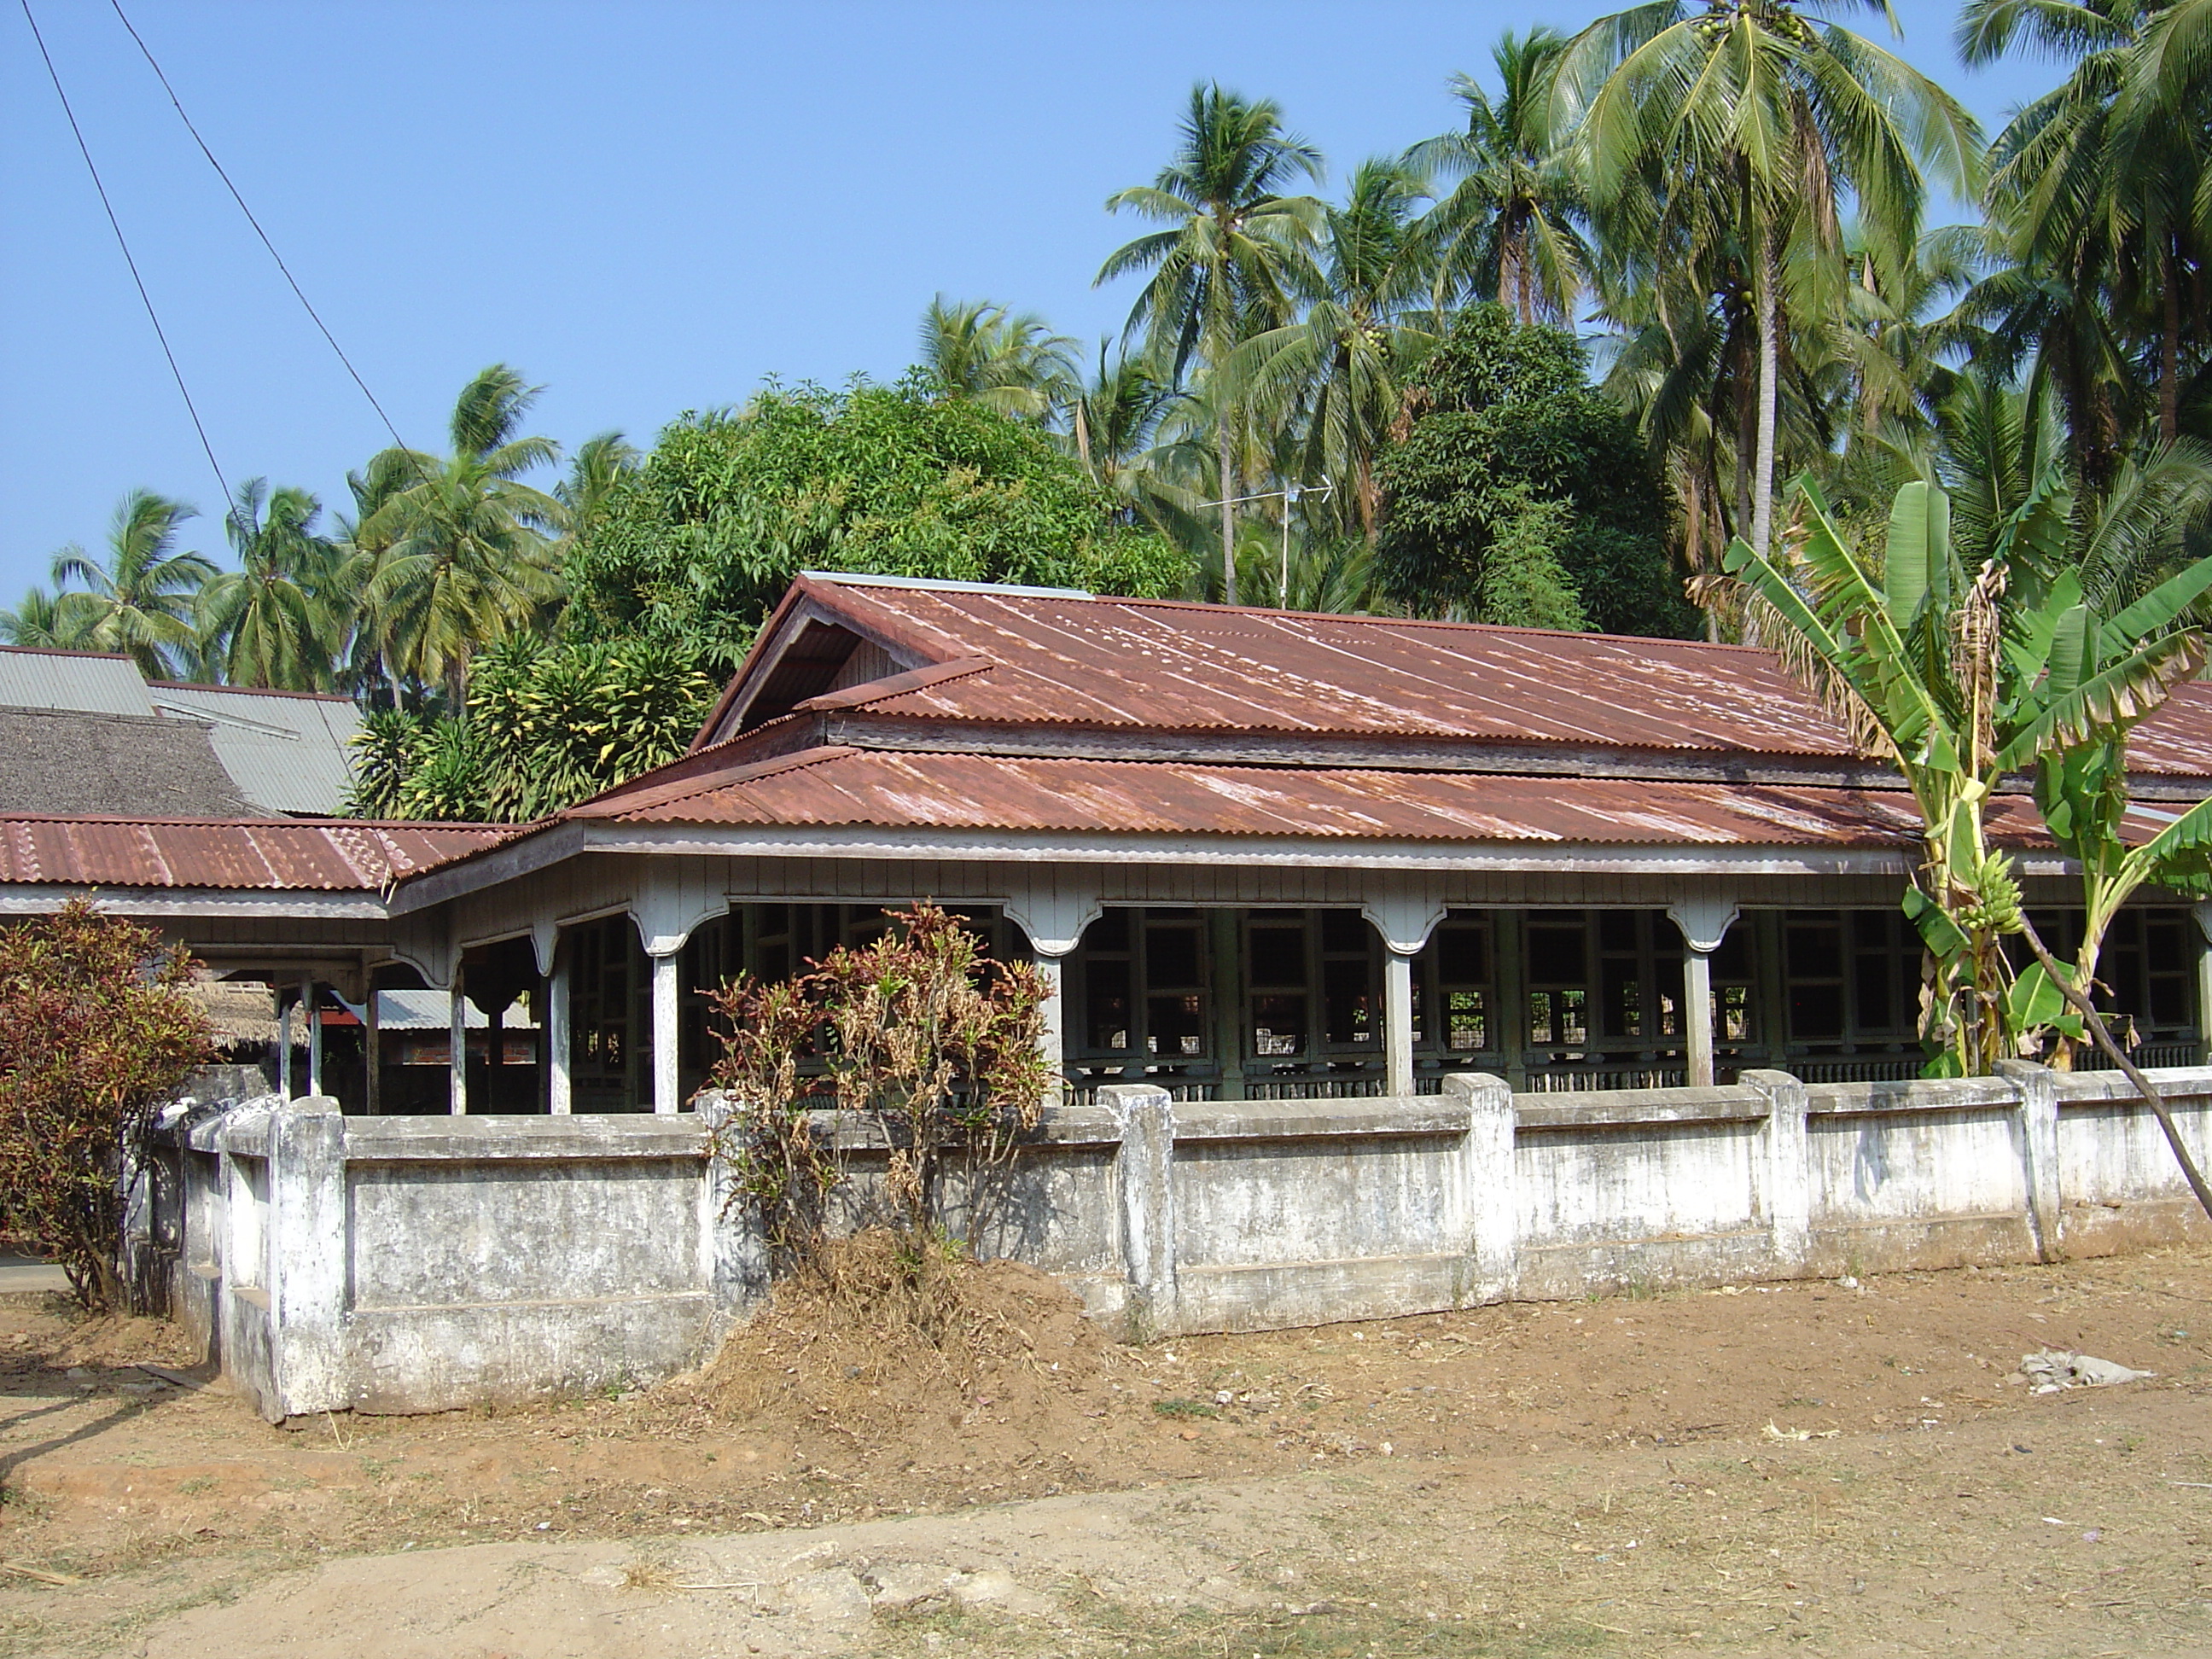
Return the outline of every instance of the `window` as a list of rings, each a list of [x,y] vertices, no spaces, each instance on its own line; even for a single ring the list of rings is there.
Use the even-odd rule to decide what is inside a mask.
[[[1891,1048],[1914,1041],[1917,1033],[1921,945],[1916,932],[1900,910],[1786,913],[1782,919],[1789,1042],[1796,1046],[1852,1048],[1863,1045]]]
[[[1454,914],[1437,927],[1413,972],[1414,1048],[1454,1057],[1492,1053],[1502,1046],[1492,1020],[1494,991],[1492,924],[1487,917]],[[1431,1010],[1441,1011],[1432,1029]]]
[[[649,969],[633,922],[626,914],[601,918],[567,930],[562,946],[570,952],[571,1089],[573,1109],[582,1113],[642,1109],[644,1081],[649,1075],[647,1049],[650,1029]]]
[[[1080,1024],[1071,1030],[1084,1069],[1103,1077],[1185,1070],[1199,1066],[1211,1055],[1204,924],[1199,911],[1188,908],[1107,908],[1086,932],[1072,963],[1066,994],[1081,1015]],[[1093,1063],[1127,1060],[1130,1066]]]

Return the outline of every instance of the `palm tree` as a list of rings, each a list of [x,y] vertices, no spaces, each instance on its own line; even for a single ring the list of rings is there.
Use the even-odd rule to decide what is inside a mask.
[[[1073,354],[1076,343],[1070,337],[1052,333],[1043,319],[986,301],[951,302],[939,294],[926,309],[920,330],[921,362],[951,396],[971,399],[1005,414],[1044,420],[1069,397],[1079,376]]]
[[[198,553],[176,551],[181,522],[196,514],[189,506],[139,488],[129,493],[116,510],[104,563],[75,544],[54,556],[51,576],[59,591],[52,606],[53,626],[83,648],[130,654],[149,678],[167,678],[193,647],[192,605],[198,591],[216,573],[214,564]],[[83,591],[68,591],[73,582]]]
[[[376,459],[356,494],[375,498],[352,532],[362,600],[385,672],[415,691],[441,682],[452,707],[465,705],[468,660],[477,649],[512,629],[526,626],[558,589],[549,541],[568,522],[562,501],[522,480],[523,475],[558,460],[560,447],[550,439],[520,434],[521,422],[540,392],[504,363],[485,368],[463,389],[451,420],[452,453],[444,459],[411,450],[386,451]]]
[[[1732,239],[1748,272],[1759,350],[1749,540],[1762,557],[1771,546],[1787,274],[1841,266],[1841,198],[1855,195],[1867,232],[1900,249],[1917,240],[1926,168],[1961,192],[1978,181],[1980,141],[1973,121],[1948,93],[1896,57],[1841,26],[1807,20],[1789,0],[1654,0],[1593,23],[1564,48],[1553,79],[1553,124],[1577,124],[1581,167],[1601,228],[1649,250]],[[1887,15],[1887,0],[1868,0]]]
[[[2181,434],[2183,393],[2196,364],[2184,365],[2185,317],[2201,316],[2206,298],[2201,274],[2212,248],[2203,230],[2212,180],[2203,161],[2203,88],[2173,89],[2189,107],[2171,107],[2164,92],[2188,57],[2173,29],[2190,9],[2135,1],[1972,0],[1959,27],[1961,54],[1970,64],[1991,61],[2020,42],[2075,61],[2064,83],[2021,110],[1998,138],[1987,207],[1999,241],[2020,276],[2004,291],[2024,313],[2019,322],[2050,348],[2065,398],[2086,441],[2076,446],[2083,477],[2094,490],[2111,472],[2127,416],[2149,408],[2154,382],[2158,442],[2171,446]]]
[[[42,587],[33,584],[14,610],[0,610],[0,643],[23,647],[51,650],[79,648],[78,637],[65,627],[53,596]]]
[[[1308,307],[1302,318],[1252,338],[1232,353],[1222,372],[1233,396],[1279,415],[1281,430],[1304,426],[1303,454],[1293,458],[1290,476],[1311,483],[1328,477],[1349,482],[1351,503],[1361,532],[1372,544],[1382,507],[1373,462],[1402,408],[1403,375],[1436,345],[1426,240],[1413,234],[1414,208],[1425,197],[1422,179],[1401,162],[1370,160],[1354,173],[1345,205],[1326,210]]]
[[[1122,190],[1108,198],[1109,211],[1131,211],[1169,227],[1125,244],[1105,260],[1094,285],[1131,273],[1151,273],[1131,312],[1127,334],[1145,332],[1178,380],[1194,362],[1218,370],[1243,338],[1286,319],[1307,280],[1313,234],[1324,210],[1316,198],[1281,193],[1297,177],[1319,179],[1322,165],[1318,150],[1282,129],[1280,107],[1271,100],[1249,100],[1215,84],[1194,86],[1181,127],[1178,150],[1151,185]],[[1236,603],[1235,526],[1237,407],[1224,399],[1216,424],[1224,598]]]
[[[201,590],[196,604],[202,659],[219,667],[228,684],[293,690],[331,690],[349,618],[338,548],[314,530],[321,504],[311,493],[293,487],[270,491],[265,479],[256,477],[243,483],[224,526],[242,568],[215,576]]]
[[[1505,303],[1524,327],[1538,320],[1564,321],[1571,313],[1590,256],[1577,222],[1584,211],[1583,187],[1567,150],[1553,140],[1549,77],[1567,44],[1563,35],[1539,26],[1519,38],[1508,31],[1492,49],[1503,91],[1494,100],[1472,76],[1455,76],[1451,90],[1466,107],[1466,130],[1427,140],[1408,150],[1407,161],[1425,171],[1460,182],[1430,213],[1425,228],[1437,243],[1438,276],[1454,291]]]

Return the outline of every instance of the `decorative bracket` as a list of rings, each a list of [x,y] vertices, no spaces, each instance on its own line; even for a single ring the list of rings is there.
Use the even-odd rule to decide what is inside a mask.
[[[1709,956],[1717,950],[1741,911],[1734,900],[1721,895],[1706,895],[1677,901],[1668,907],[1668,914],[1679,927],[1689,948],[1701,956]]]

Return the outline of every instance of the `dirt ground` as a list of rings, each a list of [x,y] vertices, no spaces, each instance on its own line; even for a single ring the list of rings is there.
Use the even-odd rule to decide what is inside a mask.
[[[51,1300],[0,1297],[0,1654],[546,1659],[571,1655],[1294,1655],[2001,1652],[2212,1655],[2212,1251],[2061,1265],[1506,1308],[1307,1331],[1115,1346],[1065,1315],[1048,1289],[1010,1279],[998,1309],[1012,1339],[939,1375],[872,1365],[866,1346],[810,1344],[788,1330],[750,1333],[746,1390],[715,1373],[631,1395],[416,1419],[332,1417],[270,1429],[239,1401],[161,1379],[185,1359],[160,1323],[76,1324]],[[2025,1352],[2075,1347],[2159,1373],[2147,1382],[2037,1397],[2013,1376]]]

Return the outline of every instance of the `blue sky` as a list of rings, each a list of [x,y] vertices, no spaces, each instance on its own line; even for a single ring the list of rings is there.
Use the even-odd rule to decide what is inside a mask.
[[[1158,170],[1189,85],[1204,77],[1278,100],[1341,175],[1363,155],[1395,150],[1451,123],[1447,77],[1487,68],[1487,46],[1504,28],[1585,23],[1596,8],[1366,0],[1364,3],[697,3],[125,2],[125,7],[303,286],[410,441],[435,448],[458,387],[483,364],[507,360],[547,386],[535,425],[568,444],[613,427],[643,442],[680,410],[739,401],[767,374],[836,382],[857,370],[889,378],[909,361],[918,313],[933,293],[1006,300],[1083,338],[1117,328],[1129,294],[1090,287],[1101,258],[1136,229],[1103,212],[1105,196]],[[201,504],[191,544],[220,553],[219,495],[17,9],[0,15],[0,597],[8,605],[68,540],[97,544],[118,496],[141,483]],[[106,0],[32,3],[230,481],[262,474],[344,501],[344,473],[386,441],[375,416],[313,330],[189,139]],[[1948,83],[1990,128],[2057,73],[2029,62],[1968,74],[1951,54],[1952,5],[1899,0],[1905,55]]]

